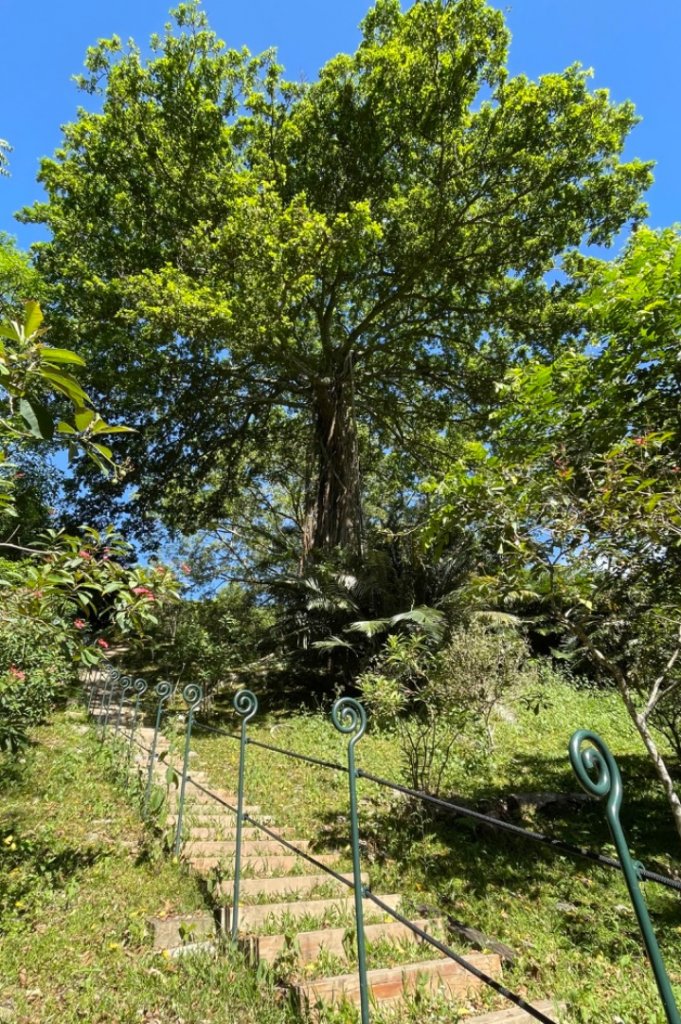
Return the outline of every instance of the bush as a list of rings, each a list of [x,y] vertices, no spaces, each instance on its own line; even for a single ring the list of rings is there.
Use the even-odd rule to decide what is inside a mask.
[[[26,739],[28,730],[46,718],[60,690],[65,690],[75,677],[74,667],[55,646],[46,643],[43,627],[25,620],[0,627],[0,747],[14,752]]]
[[[447,782],[452,766],[481,768],[492,748],[492,716],[514,685],[537,672],[524,639],[513,629],[474,624],[454,631],[446,645],[437,648],[430,637],[422,634],[393,635],[389,638],[372,671],[360,676],[359,683],[366,701],[378,721],[395,729],[398,736],[406,774],[413,788],[439,795]]]

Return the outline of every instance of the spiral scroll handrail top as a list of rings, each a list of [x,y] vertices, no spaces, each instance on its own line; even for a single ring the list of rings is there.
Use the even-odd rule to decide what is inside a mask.
[[[354,734],[353,741],[355,742],[363,736],[367,726],[367,717],[365,707],[353,698],[348,696],[337,699],[332,708],[331,715],[333,723],[337,730],[346,735]]]
[[[142,696],[146,691],[148,687],[147,681],[140,677],[134,680],[133,687],[138,696]]]
[[[578,730],[572,736],[569,743],[569,755],[572,766],[583,789],[590,795],[599,799],[607,798],[608,813],[618,815],[622,800],[622,780],[617,763],[605,741],[596,733],[589,730]],[[590,745],[583,748],[585,743]]]
[[[233,699],[233,705],[236,713],[242,717],[245,722],[249,721],[256,713],[258,709],[258,700],[254,693],[246,688],[237,692]]]
[[[196,683],[189,683],[184,688],[182,694],[184,700],[191,710],[195,710],[201,702],[203,698],[203,691],[201,686]]]
[[[155,693],[160,701],[165,701],[173,693],[173,684],[166,680],[162,680],[155,686]]]

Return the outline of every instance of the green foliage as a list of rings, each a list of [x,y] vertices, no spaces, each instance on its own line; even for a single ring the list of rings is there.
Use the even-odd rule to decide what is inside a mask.
[[[235,583],[222,588],[215,597],[175,602],[164,607],[154,628],[150,628],[148,640],[140,650],[137,661],[131,662],[161,678],[173,680],[180,688],[189,681],[200,684],[206,697],[213,698],[223,691],[230,693],[240,680],[251,678],[261,654],[260,644],[272,623],[272,611],[256,603],[254,595]]]
[[[462,763],[474,770],[479,781],[486,775],[485,758],[489,753],[492,736],[492,718],[501,703],[511,699],[512,691],[532,676],[528,666],[529,652],[526,644],[515,630],[474,624],[455,630],[444,645],[435,646],[432,635],[420,632],[389,637],[372,670],[361,675],[358,681],[365,699],[378,721],[395,729],[405,766],[405,774],[413,788],[437,794],[451,784],[452,775]]]
[[[83,358],[68,349],[47,346],[42,340],[46,330],[40,305],[32,300],[25,303],[23,320],[7,320],[0,322],[0,439],[0,461],[3,471],[0,481],[0,508],[5,514],[12,513],[12,482],[6,473],[13,468],[9,460],[9,446],[40,442],[60,443],[68,448],[70,457],[74,457],[79,449],[84,450],[100,470],[116,472],[111,450],[102,443],[102,435],[126,433],[131,429],[121,425],[109,426],[90,406],[90,400],[71,370],[85,366]],[[73,423],[54,415],[53,398],[65,399],[73,411]]]
[[[55,294],[55,320],[87,355],[100,395],[116,380],[114,411],[139,431],[126,441],[128,491],[104,481],[98,487],[116,508],[129,511],[132,490],[141,531],[157,516],[183,529],[228,527],[233,575],[251,549],[267,552],[273,574],[340,545],[360,557],[366,552],[367,495],[405,494],[425,470],[441,464],[495,401],[494,384],[529,348],[546,356],[573,317],[571,285],[546,284],[546,274],[582,243],[606,243],[626,222],[646,212],[639,196],[650,180],[650,166],[619,158],[636,118],[631,104],[613,105],[605,90],[590,91],[587,72],[576,65],[533,82],[506,70],[508,35],[501,13],[479,0],[419,2],[403,12],[396,0],[382,0],[367,13],[358,50],[333,58],[312,84],[287,83],[272,51],[258,56],[224,47],[195,3],[181,4],[164,35],[153,37],[150,56],[114,37],[90,49],[80,87],[98,97],[96,110],[81,109],[53,159],[43,161],[40,177],[48,196],[23,216],[48,227],[51,238],[36,247],[37,266]]]
[[[41,301],[46,297],[46,289],[44,283],[31,263],[27,254],[19,250],[14,239],[6,233],[0,231],[0,319],[22,319],[23,303],[27,297]]]
[[[669,771],[659,753],[649,723],[668,700],[677,701],[681,647],[681,449],[678,360],[681,337],[681,235],[677,229],[656,232],[641,228],[613,264],[575,256],[570,265],[581,290],[586,333],[547,366],[534,361],[509,373],[502,388],[490,446],[471,450],[435,489],[442,502],[430,526],[429,539],[446,536],[449,522],[465,522],[498,549],[494,573],[477,581],[486,601],[520,603],[539,600],[554,622],[581,650],[595,672],[617,686],[657,769],[681,829],[681,807]]]
[[[12,622],[0,622],[0,748],[14,751],[26,741],[28,730],[45,719],[58,692],[65,694],[74,679],[74,667],[62,650],[48,642],[40,626],[29,618],[17,616]],[[15,567],[0,562],[0,572],[12,571]]]

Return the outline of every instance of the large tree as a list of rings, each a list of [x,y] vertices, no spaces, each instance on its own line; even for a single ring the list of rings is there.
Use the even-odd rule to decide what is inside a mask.
[[[523,349],[544,356],[553,351],[569,319],[571,286],[547,279],[567,251],[586,243],[606,244],[627,220],[642,216],[641,194],[651,178],[648,165],[620,160],[623,144],[636,119],[631,103],[613,105],[605,90],[589,91],[588,73],[576,65],[534,81],[506,72],[508,34],[501,14],[481,0],[425,0],[402,12],[399,0],[379,0],[365,17],[358,51],[331,59],[312,84],[287,84],[272,52],[257,57],[224,48],[195,3],[181,4],[146,60],[136,46],[105,39],[88,52],[81,88],[98,102],[65,128],[62,146],[39,172],[49,198],[23,215],[48,227],[52,239],[37,248],[38,267],[57,294],[53,314],[85,353],[102,390],[115,380],[107,401],[139,432],[126,446],[128,485],[117,500],[189,530],[230,518],[230,504],[249,487],[271,500],[283,484],[294,500],[280,512],[297,533],[302,557],[339,546],[362,553],[364,480],[390,451],[399,451],[405,480],[437,459],[443,436],[472,430],[494,400],[494,383]]]

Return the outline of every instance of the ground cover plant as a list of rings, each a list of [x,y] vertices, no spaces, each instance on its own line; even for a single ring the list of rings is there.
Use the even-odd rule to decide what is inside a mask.
[[[239,1021],[263,1024],[283,1024],[290,1019],[286,1007],[278,1005],[266,978],[259,981],[238,956],[227,953],[219,961],[210,956],[191,956],[175,961],[152,952],[145,924],[147,917],[206,908],[205,894],[196,880],[165,856],[142,825],[137,808],[125,797],[108,754],[102,751],[81,710],[59,712],[50,726],[33,731],[31,745],[17,758],[1,757],[3,804],[0,816],[0,1016],[17,1024],[74,1024],[85,1020],[94,1024],[130,1024],[134,1021],[192,1024]]]
[[[566,1001],[568,1022],[611,1024],[614,1019],[661,1024],[663,1017],[624,884],[618,874],[504,835],[465,819],[431,814],[400,796],[360,779],[363,862],[376,892],[404,892],[414,913],[424,906],[439,907],[461,922],[505,943],[518,954],[515,966],[504,973],[509,985],[538,998],[553,994]],[[567,757],[567,742],[574,729],[588,727],[601,733],[618,757],[625,788],[624,822],[633,851],[649,868],[676,873],[680,862],[668,852],[676,847],[674,827],[644,750],[631,730],[617,695],[555,678],[544,685],[545,704],[538,710],[525,702],[513,703],[511,714],[493,717],[494,747],[477,766],[453,754],[445,791],[479,808],[577,844],[614,854],[601,806],[579,801],[548,812],[515,816],[509,794],[549,792],[580,794]],[[248,799],[257,803],[281,825],[292,825],[300,836],[314,839],[317,852],[348,851],[347,778],[343,775],[252,746],[248,750],[246,780]],[[326,713],[303,711],[259,714],[248,729],[254,739],[343,764],[345,745]],[[647,883],[644,889],[677,993],[681,978],[674,966],[680,954],[681,914],[677,894]],[[373,727],[359,743],[358,766],[390,779],[406,782],[396,732]],[[197,729],[195,746],[214,783],[230,789],[236,778],[238,743]]]

